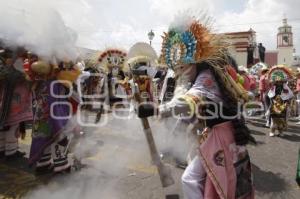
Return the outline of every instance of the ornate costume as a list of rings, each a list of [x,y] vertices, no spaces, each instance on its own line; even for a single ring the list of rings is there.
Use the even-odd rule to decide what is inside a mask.
[[[8,65],[4,63],[5,65],[0,68],[0,153],[5,153],[6,157],[11,157],[19,153],[18,151],[18,135],[20,135],[20,127],[23,127],[23,133],[25,133],[25,126],[24,122],[32,121],[32,109],[31,102],[32,98],[31,96],[30,85],[26,78],[25,74],[16,69],[13,65]],[[8,56],[7,59],[11,59]]]
[[[124,66],[126,59],[127,54],[125,51],[117,49],[109,49],[105,51],[99,56],[98,62],[99,60],[98,65],[105,69],[107,74],[108,87],[109,91],[109,95],[110,103],[113,104],[113,102],[122,101],[122,98],[126,97],[126,93],[125,88],[121,86],[120,81],[125,79]]]
[[[272,85],[268,93],[268,97],[269,97],[271,101],[270,110],[269,110],[271,118],[271,129],[270,136],[274,136],[275,135],[275,131],[278,130],[279,131],[279,135],[281,135],[286,128],[287,130],[287,118],[289,114],[288,112],[289,110],[289,102],[294,96],[292,91],[289,87],[288,83],[287,83],[290,78],[291,80],[292,74],[291,72],[287,67],[283,66],[273,66],[268,73],[268,78]]]
[[[73,114],[72,110],[72,106],[70,102],[68,93],[71,92],[66,85],[72,85],[72,81],[68,84],[65,81],[73,79],[73,75],[59,74],[50,64],[40,61],[39,61],[32,64],[31,69],[33,73],[34,80],[33,91],[33,110],[34,114],[33,121],[33,125],[32,142],[30,151],[29,164],[36,164],[36,171],[42,173],[52,169],[56,172],[61,172],[70,169],[70,165],[68,161],[67,150],[69,142],[68,138],[64,131],[70,118],[71,119]],[[61,78],[57,80],[57,74]],[[64,82],[61,82],[64,78]]]
[[[129,66],[132,73],[137,73],[138,75],[135,74],[137,78],[135,80],[138,85],[139,89],[139,92],[143,102],[153,102],[157,100],[158,93],[154,92],[157,90],[157,85],[154,85],[154,80],[157,74],[156,63],[157,65],[157,58],[158,58],[155,51],[149,44],[140,42],[135,44],[130,48],[128,55],[128,62],[127,60],[128,66]]]
[[[196,130],[200,131],[204,129],[200,137],[202,142],[198,148],[198,153],[186,169],[182,177],[183,190],[184,194],[187,199],[211,198],[253,198],[254,194],[252,185],[250,159],[245,146],[252,139],[241,115],[241,110],[237,107],[249,99],[247,93],[237,79],[237,73],[230,65],[234,63],[227,53],[227,45],[221,37],[211,33],[209,29],[194,18],[184,16],[176,21],[185,21],[181,24],[175,23],[163,37],[162,60],[170,67],[174,69],[177,78],[174,98],[170,102],[160,106],[159,111],[162,116],[168,116],[172,113],[178,115],[185,116],[184,119],[194,124],[199,124]]]

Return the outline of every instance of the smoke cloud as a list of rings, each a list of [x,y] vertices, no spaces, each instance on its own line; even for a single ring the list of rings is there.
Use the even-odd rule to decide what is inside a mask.
[[[76,47],[77,33],[70,28],[66,26],[60,14],[45,1],[41,1],[27,0],[23,1],[11,0],[9,1],[1,0],[0,15],[0,39],[7,47],[15,47],[22,46],[45,59],[50,60],[56,59],[61,60],[67,59],[71,60],[75,59],[78,55]]]
[[[81,159],[82,163],[86,164],[86,167],[69,175],[64,175],[53,179],[47,184],[41,186],[26,195],[25,199],[38,199],[42,197],[46,199],[60,199],[71,198],[75,199],[88,198],[113,199],[128,198],[138,198],[135,194],[141,194],[138,190],[140,186],[147,186],[147,188],[157,190],[157,194],[161,194],[162,190],[160,182],[155,169],[151,162],[149,151],[140,121],[136,118],[131,118],[130,120],[118,119],[110,117],[107,124],[99,129],[91,128],[84,128],[86,134],[79,144],[75,147],[73,152],[76,157]],[[158,149],[163,152],[170,152],[175,156],[185,159],[187,150],[189,149],[189,143],[186,142],[185,130],[186,126],[176,122],[177,127],[175,129],[174,120],[164,123],[155,119],[151,119],[151,125]],[[149,198],[148,192],[143,192],[140,196],[140,198]],[[148,176],[154,176],[155,180],[147,181]]]

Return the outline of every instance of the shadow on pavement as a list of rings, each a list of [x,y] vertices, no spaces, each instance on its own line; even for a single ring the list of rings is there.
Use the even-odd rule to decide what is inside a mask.
[[[254,177],[254,183],[256,191],[260,192],[262,194],[266,194],[270,193],[275,194],[279,194],[285,192],[288,188],[289,185],[288,184],[284,178],[283,177],[282,178],[280,173],[274,173],[270,171],[264,171],[255,165],[252,165]]]
[[[291,124],[288,128],[288,132],[295,133],[296,134],[300,134],[300,127],[295,126],[291,126]]]
[[[257,146],[267,144],[265,142],[258,140],[256,140],[256,144],[250,143],[249,144],[253,146]]]
[[[46,176],[36,177],[34,174],[32,169],[28,167],[28,163],[26,158],[20,158],[22,159],[12,160],[14,161],[9,161],[2,159],[0,161],[0,198],[6,199],[18,199],[23,197],[24,195],[38,186],[45,183],[47,178],[48,179],[50,178]]]
[[[284,134],[284,135],[280,137],[280,138],[293,142],[300,142],[300,136],[296,135],[292,134],[294,135],[290,135]]]
[[[265,122],[263,123],[256,121],[247,121],[248,123],[257,127],[263,128],[267,128],[265,126]]]
[[[251,134],[261,136],[267,135],[265,133],[260,131],[254,130],[250,130],[251,132]]]

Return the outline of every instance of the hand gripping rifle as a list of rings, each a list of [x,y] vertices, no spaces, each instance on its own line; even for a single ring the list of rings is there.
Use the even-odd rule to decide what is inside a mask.
[[[163,164],[158,153],[154,138],[153,137],[152,131],[147,118],[140,118],[143,126],[143,130],[146,137],[147,143],[150,150],[150,153],[152,161],[156,166],[157,167],[161,182],[163,187],[167,187],[172,185],[174,184],[174,180],[171,174],[171,168]],[[138,105],[142,102],[137,82],[137,78],[142,75],[147,75],[147,71],[145,70],[132,70],[131,68],[132,77],[133,75],[134,93],[133,91],[134,98]]]

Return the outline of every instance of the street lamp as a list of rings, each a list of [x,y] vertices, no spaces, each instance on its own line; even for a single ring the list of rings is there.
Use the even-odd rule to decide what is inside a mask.
[[[152,41],[155,35],[152,29],[148,34],[149,42],[150,40],[150,45],[152,45]]]

